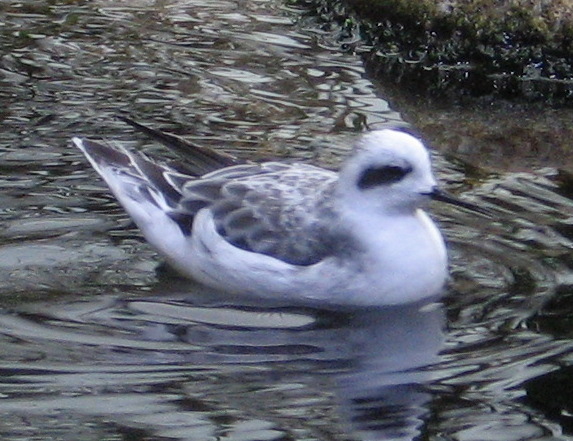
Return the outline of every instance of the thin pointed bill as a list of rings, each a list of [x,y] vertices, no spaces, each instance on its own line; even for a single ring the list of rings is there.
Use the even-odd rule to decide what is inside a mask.
[[[428,195],[431,199],[442,202],[468,209],[469,210],[491,216],[492,214],[490,211],[468,201],[461,200],[450,194],[444,191],[437,188],[435,188]]]

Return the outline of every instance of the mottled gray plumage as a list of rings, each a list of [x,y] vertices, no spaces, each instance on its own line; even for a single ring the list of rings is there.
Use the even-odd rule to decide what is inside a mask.
[[[230,167],[204,176],[199,180],[190,180],[183,185],[179,205],[175,211],[179,213],[193,213],[206,206],[210,206],[219,233],[234,245],[244,249],[271,256],[292,264],[307,265],[317,262],[333,252],[340,242],[340,232],[336,232],[337,240],[333,239],[331,220],[334,216],[331,198],[337,174],[319,168],[301,164],[288,165],[276,163]]]
[[[190,234],[194,217],[200,209],[210,207],[219,233],[232,244],[243,249],[267,255],[295,265],[311,265],[349,245],[344,239],[344,231],[333,231],[335,223],[331,222],[335,215],[331,200],[337,178],[335,173],[324,169],[300,163],[290,164],[271,162],[260,164],[242,164],[228,167],[199,176],[193,176],[177,172],[170,168],[147,159],[144,155],[122,151],[107,145],[84,139],[83,144],[93,159],[105,166],[111,157],[114,162],[122,166],[121,173],[138,182],[138,191],[156,204],[160,204],[158,197],[171,208],[167,215],[175,219],[186,235]]]

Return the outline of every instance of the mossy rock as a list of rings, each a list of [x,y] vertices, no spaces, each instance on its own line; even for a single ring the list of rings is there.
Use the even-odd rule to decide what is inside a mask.
[[[573,92],[573,1],[557,0],[549,3],[538,0],[507,0],[503,1],[483,0],[311,0],[304,3],[340,25],[348,32],[359,32],[363,42],[373,47],[366,55],[367,64],[372,72],[385,81],[397,82],[412,88],[414,92],[440,97],[460,98],[465,96],[496,97],[541,101],[557,105],[570,105]]]

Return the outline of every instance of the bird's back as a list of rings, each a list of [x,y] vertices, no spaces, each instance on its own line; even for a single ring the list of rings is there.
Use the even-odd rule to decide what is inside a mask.
[[[244,166],[232,167],[206,175],[197,180],[189,181],[183,188],[179,205],[181,211],[189,213],[204,208],[211,210],[219,233],[232,244],[243,249],[271,256],[291,264],[306,265],[316,263],[332,253],[340,244],[340,238],[334,242],[332,231],[336,223],[337,213],[332,200],[336,182],[336,174],[326,170],[303,164],[291,164],[265,163],[248,169]]]

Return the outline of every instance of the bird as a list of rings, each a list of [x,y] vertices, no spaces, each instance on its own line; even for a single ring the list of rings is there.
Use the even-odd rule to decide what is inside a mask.
[[[143,153],[129,150],[118,143],[74,137],[73,142],[84,154],[138,227],[147,241],[183,276],[235,297],[242,295],[294,304],[304,303],[331,306],[371,307],[403,304],[438,298],[441,294],[448,275],[447,251],[442,234],[425,211],[430,199],[458,203],[439,189],[432,170],[429,152],[420,139],[400,129],[386,128],[363,133],[355,141],[352,152],[337,172],[303,162],[243,162],[207,147],[187,145],[186,159],[189,165],[174,165],[152,159]]]

